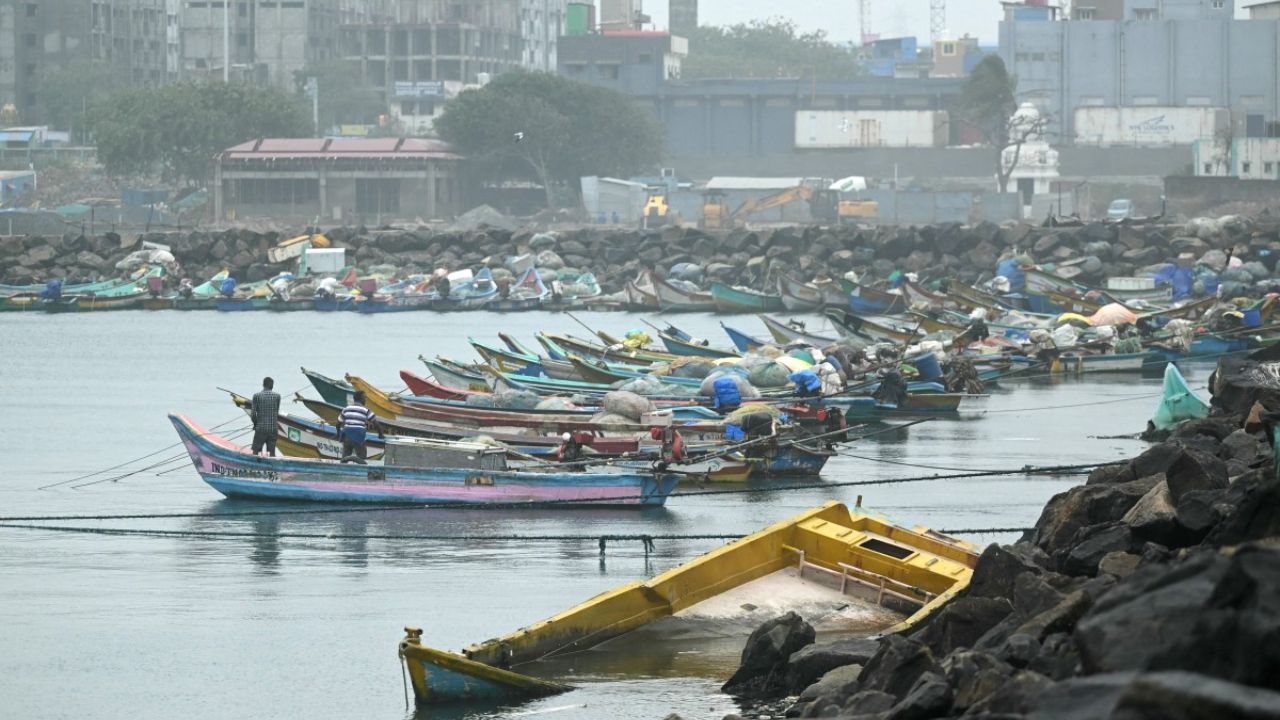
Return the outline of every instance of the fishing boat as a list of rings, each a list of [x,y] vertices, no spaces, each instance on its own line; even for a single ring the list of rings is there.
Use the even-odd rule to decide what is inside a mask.
[[[918,341],[918,333],[914,330],[909,330],[883,325],[859,316],[851,312],[830,307],[824,314],[842,334],[860,336],[878,342],[890,342],[896,344],[906,344]]]
[[[261,457],[202,428],[184,415],[169,415],[201,478],[227,497],[334,502],[477,504],[510,503],[546,504],[558,507],[605,506],[650,507],[663,505],[681,477],[670,473],[612,472],[547,472],[513,471],[506,469],[506,450],[477,443],[447,447],[424,440],[403,439],[387,443],[386,460],[382,465],[347,464],[333,461]],[[417,464],[424,458],[447,466],[440,467]]]
[[[1145,373],[1163,372],[1169,362],[1161,353],[1153,351],[1146,351],[1135,353],[1090,354],[1077,352],[1065,352],[1061,354],[1050,363],[1049,372],[1053,374],[1066,374],[1079,375],[1083,374],[1132,372]]]
[[[656,290],[653,276],[650,271],[644,270],[636,278],[627,282],[624,287],[624,291],[628,305],[632,310],[641,311],[660,309],[660,304],[656,294]]]
[[[472,645],[455,654],[424,645],[421,629],[409,627],[397,650],[410,679],[418,705],[467,700],[509,701],[564,692],[570,686],[528,674],[540,671],[534,662],[585,650],[648,625],[651,633],[676,623],[687,634],[703,622],[722,633],[726,627],[739,626],[741,640],[781,607],[798,610],[805,619],[822,628],[862,634],[905,632],[918,627],[968,585],[978,558],[978,547],[924,527],[909,528],[859,508],[830,502],[723,546],[645,581],[634,581],[594,597],[566,611],[503,636]],[[589,674],[589,655],[578,655],[574,671]],[[640,653],[649,643],[639,642],[633,650]]]
[[[734,345],[739,351],[744,353],[753,351],[770,344],[769,342],[721,323],[719,324]]]
[[[828,347],[836,342],[836,338],[807,333],[804,324],[793,320],[790,324],[762,314],[757,316],[763,323],[777,344],[784,345],[794,342],[802,342],[817,347]]]
[[[846,293],[849,308],[856,313],[871,315],[884,315],[899,314],[907,310],[907,302],[901,293],[894,293],[878,288],[851,282],[846,280],[841,283]]]
[[[594,273],[587,272],[579,275],[570,281],[558,280],[553,284],[550,295],[544,300],[542,305],[544,309],[555,311],[564,311],[584,308],[592,301],[600,297],[603,293]]]
[[[711,347],[710,345],[692,341],[692,339],[683,339],[664,332],[659,332],[658,336],[669,353],[683,357],[701,357],[716,359],[740,357],[741,353],[735,350]]]
[[[484,308],[489,302],[497,297],[499,292],[490,269],[486,267],[480,270],[469,280],[452,287],[447,298],[439,298],[433,303],[432,308],[441,311],[463,311]]]
[[[794,312],[819,310],[828,306],[845,308],[848,304],[848,296],[833,283],[828,281],[821,284],[813,283],[804,283],[785,274],[778,277],[778,291],[785,309]]]
[[[433,378],[443,386],[456,389],[469,390],[488,390],[488,384],[483,376],[473,371],[463,369],[454,364],[443,362],[444,358],[431,359],[419,354],[419,360],[426,365]]]
[[[148,294],[145,290],[138,289],[130,294],[105,296],[93,295],[76,295],[70,296],[64,295],[56,300],[43,300],[38,307],[46,312],[54,313],[123,310],[138,308]]]
[[[372,314],[429,310],[439,299],[438,293],[416,292],[403,292],[390,294],[379,294],[354,302],[354,308],[357,312],[365,314]]]
[[[710,287],[710,293],[713,297],[717,312],[729,314],[736,313],[780,312],[785,309],[780,295],[761,292],[749,288],[731,286],[721,283],[713,283]]]
[[[538,309],[550,293],[538,273],[536,268],[529,268],[519,280],[509,288],[507,295],[503,296],[500,292],[488,300],[483,307],[489,310],[499,312],[520,312]]]
[[[674,284],[664,278],[654,278],[653,283],[654,293],[657,299],[659,309],[663,312],[711,312],[717,309],[716,303],[710,292],[698,290],[688,290]]]

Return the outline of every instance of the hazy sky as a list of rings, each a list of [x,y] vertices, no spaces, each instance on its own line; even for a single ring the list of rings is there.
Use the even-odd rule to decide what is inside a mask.
[[[795,0],[789,3],[781,3],[776,0],[699,0],[699,24],[722,25],[781,15],[787,16],[805,30],[824,29],[833,41],[855,40],[859,34],[856,0]],[[913,35],[925,42],[929,35],[929,0],[871,0],[871,29],[883,37]],[[983,45],[997,45],[997,26],[1001,13],[1000,0],[949,0],[947,11],[947,31],[956,37],[968,34],[979,38]],[[667,24],[667,0],[642,0],[645,12],[652,17],[657,27],[665,28]]]

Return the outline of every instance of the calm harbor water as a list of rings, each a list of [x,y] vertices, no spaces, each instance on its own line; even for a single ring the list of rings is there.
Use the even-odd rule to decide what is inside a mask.
[[[250,393],[270,374],[283,394],[306,386],[299,365],[332,375],[353,371],[385,387],[399,387],[399,368],[422,368],[418,354],[471,358],[466,336],[488,339],[505,329],[528,341],[537,329],[584,333],[567,315],[428,314],[193,313],[129,311],[98,315],[0,314],[0,395],[10,422],[0,440],[0,515],[194,513],[196,517],[62,523],[77,526],[251,533],[252,537],[222,539],[62,533],[0,528],[0,715],[16,718],[409,718],[395,648],[405,624],[422,626],[429,645],[456,649],[548,616],[603,590],[674,566],[716,546],[715,541],[660,541],[647,561],[638,543],[613,543],[602,560],[594,542],[439,541],[347,538],[367,535],[652,534],[747,533],[829,500],[864,503],[901,521],[948,529],[1028,526],[1047,499],[1082,478],[1008,476],[861,487],[788,490],[784,481],[768,492],[675,498],[661,510],[410,511],[220,518],[218,514],[268,506],[224,499],[201,482],[184,458],[116,481],[71,487],[111,477],[111,473],[40,490],[160,450],[125,471],[178,456],[167,412],[180,410],[206,425],[244,426],[219,386]],[[969,470],[1098,461],[1130,456],[1145,446],[1136,440],[1105,438],[1140,431],[1154,407],[1160,379],[1117,378],[1032,379],[1006,383],[972,413],[858,441],[826,467],[827,482],[930,475],[939,467]],[[552,672],[582,689],[517,707],[420,711],[422,718],[514,718],[535,714],[559,718],[660,718],[675,710],[687,718],[718,718],[736,708],[718,689],[735,665],[736,644],[647,639],[558,662]],[[643,326],[635,315],[582,313],[583,321],[616,333]],[[727,346],[713,315],[679,317],[680,326]],[[756,318],[739,317],[726,324],[764,335]],[[966,535],[977,543],[1013,540],[1011,534]],[[1193,386],[1202,385],[1211,367],[1187,371]],[[287,540],[276,533],[309,533],[332,537]]]

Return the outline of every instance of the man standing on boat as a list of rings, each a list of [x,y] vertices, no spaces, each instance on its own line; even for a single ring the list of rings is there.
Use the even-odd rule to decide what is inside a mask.
[[[278,428],[278,413],[281,399],[279,395],[273,391],[274,382],[271,377],[265,377],[263,381],[263,389],[254,395],[251,402],[251,419],[254,431],[252,443],[252,453],[257,455],[264,450],[272,457],[276,457],[276,440]]]
[[[358,391],[353,394],[353,402],[343,409],[338,418],[338,432],[343,445],[342,454],[342,462],[354,462],[365,465],[367,455],[366,441],[370,426],[376,427],[380,438],[384,437],[373,413],[365,406],[366,398],[364,392]]]

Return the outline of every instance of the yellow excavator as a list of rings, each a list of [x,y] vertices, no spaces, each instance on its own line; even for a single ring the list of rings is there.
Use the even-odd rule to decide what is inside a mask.
[[[656,228],[665,226],[668,222],[670,210],[665,193],[659,192],[651,192],[642,210],[642,228]]]
[[[861,219],[878,217],[878,203],[874,201],[842,200],[838,191],[827,189],[816,189],[808,185],[798,185],[767,196],[748,199],[735,210],[730,211],[725,194],[720,191],[708,191],[704,197],[702,227],[706,229],[728,229],[734,227],[740,219],[745,220],[748,216],[800,200],[808,202],[811,216],[816,220],[828,222],[855,222]]]

